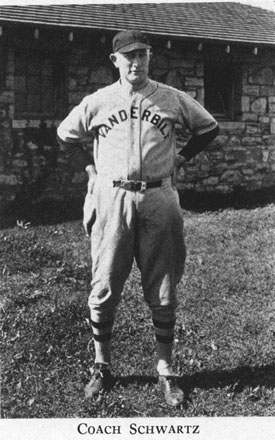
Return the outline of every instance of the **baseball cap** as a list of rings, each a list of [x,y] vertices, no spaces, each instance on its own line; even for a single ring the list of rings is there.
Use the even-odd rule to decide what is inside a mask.
[[[128,30],[126,31],[122,31],[115,35],[113,39],[113,52],[126,53],[138,49],[150,49],[151,46],[147,38],[144,34],[139,31],[135,30]]]

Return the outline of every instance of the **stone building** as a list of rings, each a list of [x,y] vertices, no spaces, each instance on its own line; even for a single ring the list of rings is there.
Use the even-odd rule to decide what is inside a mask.
[[[237,188],[249,191],[275,187],[275,12],[236,3],[173,3],[56,5],[50,6],[0,6],[0,166],[1,212],[17,198],[75,194],[85,191],[85,175],[76,171],[71,164],[67,163],[56,143],[56,127],[72,108],[87,94],[116,80],[117,73],[109,61],[112,37],[119,29],[136,28],[148,33],[153,47],[153,55],[150,74],[152,78],[186,91],[206,107],[220,121],[220,134],[208,148],[185,166],[179,176],[178,188],[183,191],[229,194]],[[189,133],[178,132],[178,148],[184,146]],[[91,142],[86,148],[92,148]]]

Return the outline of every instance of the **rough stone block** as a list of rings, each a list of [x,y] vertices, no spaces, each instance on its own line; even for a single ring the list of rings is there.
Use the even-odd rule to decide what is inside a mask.
[[[27,167],[28,164],[27,161],[26,161],[22,159],[16,159],[12,160],[12,166],[14,167],[23,168]]]
[[[222,151],[210,151],[209,153],[209,157],[210,161],[222,161],[220,160],[224,159],[224,152]]]
[[[248,177],[251,176],[249,177],[253,176],[254,172],[252,169],[243,169],[242,172],[244,176]]]
[[[204,82],[203,78],[192,77],[192,78],[189,77],[185,79],[185,86],[202,87],[204,86]]]
[[[275,86],[260,86],[260,96],[275,96]]]
[[[202,164],[200,167],[200,170],[203,172],[207,172],[205,173],[209,172],[210,168],[210,166],[206,164]]]
[[[262,124],[268,124],[270,123],[270,119],[269,116],[260,116],[259,118],[259,122]]]
[[[252,179],[250,179],[254,182],[259,181],[257,182],[261,182],[263,179],[263,174],[258,172],[259,173],[254,173]]]
[[[211,142],[211,147],[217,146],[220,147],[224,147],[228,142],[230,138],[226,135],[218,135],[215,140]],[[207,149],[209,148],[208,146]]]
[[[247,152],[247,156],[246,161],[248,163],[252,163],[252,162],[257,164],[261,162],[262,160],[262,151],[260,147],[256,147],[258,148],[249,149]]]
[[[231,190],[230,186],[221,184],[219,184],[218,186],[217,184],[216,191],[223,194],[228,194]]]
[[[188,90],[186,91],[188,94],[189,95],[193,98],[195,99],[197,95],[196,91]]]
[[[180,189],[185,190],[193,190],[195,186],[193,183],[185,182],[186,183],[181,183],[178,185],[176,186]]]
[[[254,134],[259,132],[259,127],[257,123],[247,123],[246,126],[246,133],[249,134]]]
[[[267,151],[263,151],[262,154],[262,159],[264,163],[268,162],[269,154],[269,152]]]
[[[242,176],[241,172],[234,170],[226,170],[221,177],[221,181],[224,182],[225,182],[230,185],[239,185],[242,180]]]
[[[241,144],[240,138],[236,136],[232,136],[229,141],[227,145],[229,148],[232,147],[239,147]]]
[[[241,132],[245,130],[245,123],[243,122],[237,122],[225,121],[221,121],[219,124],[221,131],[229,132],[229,133],[231,132],[235,134]]]
[[[211,167],[211,173],[216,175],[220,175],[225,172],[228,168],[228,163],[224,162],[219,162],[215,164]]]
[[[213,177],[208,177],[208,178],[203,180],[203,184],[206,185],[214,186],[218,184],[219,182],[219,178],[217,177],[215,177],[211,176]]]
[[[243,113],[242,116],[242,120],[245,121],[257,122],[258,118],[258,114],[254,113]]]
[[[241,99],[242,104],[241,109],[242,107],[242,112],[247,112],[247,114],[250,110],[250,98],[246,96],[242,97],[242,101]]]
[[[12,175],[6,175],[0,174],[0,186],[6,186],[4,187],[10,186],[14,187],[15,186],[19,183],[15,175],[11,174]]]
[[[271,113],[275,113],[275,96],[271,96],[268,98],[269,112]]]
[[[257,85],[244,85],[243,88],[243,93],[244,95],[253,96],[259,96],[260,94],[260,87]]]
[[[14,98],[14,94],[13,92],[5,91],[2,93],[1,94],[0,99],[0,103],[8,104],[12,104]]]
[[[257,115],[261,114],[265,114],[267,110],[267,99],[262,97],[262,98],[257,99],[253,102],[252,102],[251,106],[251,110],[252,112],[257,114]]]
[[[233,155],[234,153],[235,161],[239,163],[243,163],[245,162],[247,158],[247,154],[246,149],[236,149],[238,150],[234,150]]]
[[[226,153],[225,156],[225,160],[230,163],[230,162],[235,161],[235,157],[234,154],[230,154]]]

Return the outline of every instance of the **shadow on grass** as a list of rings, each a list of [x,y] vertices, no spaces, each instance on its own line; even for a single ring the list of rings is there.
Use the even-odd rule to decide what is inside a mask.
[[[275,377],[274,373],[275,369],[275,364],[268,364],[270,365],[258,366],[244,366],[229,370],[222,370],[204,371],[196,373],[191,376],[185,375],[181,377],[180,381],[188,396],[195,388],[205,389],[216,388],[224,388],[229,386],[235,394],[241,393],[245,387],[255,388],[259,386],[271,389],[275,389]]]
[[[15,203],[8,208],[0,217],[0,229],[16,226],[17,220],[22,221],[25,223],[30,222],[33,226],[40,225],[49,225],[67,222],[68,221],[80,220],[82,217],[82,212],[84,200],[84,197],[80,195],[79,198],[73,197],[45,197],[37,200],[23,199],[17,199]]]
[[[275,369],[275,364],[269,364],[271,365],[257,366],[246,366],[240,367],[230,370],[222,370],[204,371],[196,373],[192,375],[184,375],[179,378],[179,382],[187,394],[187,398],[196,387],[205,390],[213,388],[224,388],[230,386],[236,395],[237,394],[243,391],[245,387],[255,388],[259,386],[271,389],[275,389],[275,377],[274,373]],[[157,377],[151,376],[146,376],[132,375],[130,376],[119,376],[115,377],[115,382],[125,387],[132,384],[143,385],[147,384],[152,385],[157,383]]]
[[[116,376],[115,379],[115,383],[121,385],[122,387],[126,387],[129,385],[135,384],[139,385],[156,384],[158,380],[157,381],[157,377],[152,376],[130,375],[128,376]]]
[[[268,188],[252,191],[247,191],[236,186],[231,193],[227,194],[203,192],[203,193],[192,191],[180,191],[179,189],[180,203],[182,208],[196,212],[215,211],[228,208],[239,209],[253,209],[275,203],[275,188]]]

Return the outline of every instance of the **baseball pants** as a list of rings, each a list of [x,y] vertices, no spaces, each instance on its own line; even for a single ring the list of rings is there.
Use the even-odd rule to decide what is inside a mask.
[[[186,252],[185,248],[183,226],[183,220],[177,191],[172,186],[170,177],[163,180],[161,187],[148,189],[143,192],[125,190],[121,188],[113,187],[108,179],[98,176],[95,185],[93,193],[93,208],[95,212],[95,221],[92,227],[91,239],[92,272],[91,293],[88,300],[93,322],[105,322],[114,318],[115,309],[119,302],[125,282],[130,272],[135,258],[140,271],[144,297],[151,310],[162,319],[170,321],[174,319],[177,302],[176,297],[176,286],[183,275]]]

